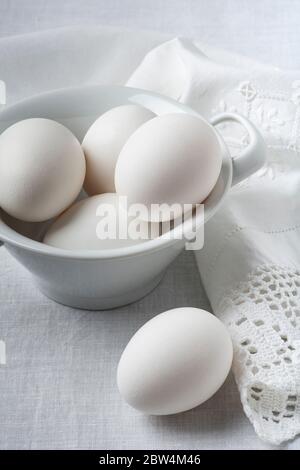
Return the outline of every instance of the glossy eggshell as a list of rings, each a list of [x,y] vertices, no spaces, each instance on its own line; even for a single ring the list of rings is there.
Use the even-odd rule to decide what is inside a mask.
[[[199,405],[211,397],[223,383],[227,376],[231,367],[233,351],[231,339],[223,323],[210,313],[196,308],[185,307],[171,310],[156,316],[139,329],[129,342],[122,355],[119,364],[117,374],[118,388],[123,398],[128,404],[146,414],[163,415],[178,413],[188,410]]]
[[[182,113],[175,113],[159,116],[145,123],[134,132],[123,147],[117,162],[115,174],[115,185],[117,193],[128,197],[128,204],[140,203],[150,208],[151,204],[179,204],[181,208],[185,204],[194,204],[203,202],[215,185],[221,169],[222,155],[219,137],[214,128],[202,118]],[[149,220],[157,220],[156,215],[152,212]],[[175,213],[175,218],[180,214],[181,209]],[[164,216],[160,220],[165,220]]]
[[[102,115],[94,122],[87,132],[83,140],[82,145],[85,155],[87,163],[87,168],[84,188],[89,195],[93,195],[111,192],[115,192],[114,178],[116,161],[123,146],[134,131],[141,125],[155,116],[152,112],[140,106],[131,104],[133,105],[125,105],[113,108]]]
[[[40,222],[56,216],[66,209],[76,198],[82,187],[85,175],[85,158],[79,142],[69,129],[58,123],[49,119],[33,118],[18,122],[7,129],[0,135],[0,206],[10,215],[21,220],[31,222]]]

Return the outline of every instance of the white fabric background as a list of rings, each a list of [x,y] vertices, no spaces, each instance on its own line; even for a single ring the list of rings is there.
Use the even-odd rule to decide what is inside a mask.
[[[273,63],[283,67],[300,68],[299,39],[300,6],[298,0],[134,0],[0,0],[0,32],[2,36],[42,30],[55,27],[79,25],[104,25],[119,26],[131,29],[149,29],[177,36],[182,35],[196,38],[205,43],[227,49],[231,51],[254,57],[259,61]]]
[[[1,397],[0,402],[0,448],[186,448],[268,448],[257,437],[242,411],[237,391],[231,377],[215,397],[198,409],[181,415],[164,418],[145,418],[121,403],[115,384],[115,368],[122,349],[134,331],[154,314],[172,307],[186,305],[209,308],[198,275],[192,255],[185,253],[169,271],[161,286],[147,298],[129,308],[119,309],[115,312],[93,313],[74,311],[57,305],[41,296],[32,285],[26,272],[13,261],[2,248],[0,255],[0,338],[7,342],[7,366],[0,366]],[[1,37],[66,25],[83,24],[95,25],[99,23],[135,28],[151,28],[177,35],[194,36],[205,42],[222,47],[288,68],[300,68],[298,26],[300,15],[300,4],[296,1],[184,1],[151,1],[84,1],[17,1],[11,2],[2,0],[0,6],[0,33]],[[2,39],[2,63],[5,69],[10,54],[16,54],[16,60],[22,60],[22,40],[18,41],[18,50],[14,49],[16,42],[12,39]],[[12,101],[32,93],[32,84],[22,83],[17,78],[8,91],[8,98]],[[109,81],[104,68],[102,77],[93,77],[93,81]],[[82,70],[82,77],[74,76],[74,84],[88,75],[88,70]],[[64,86],[64,76],[58,77],[55,86]],[[284,448],[300,448],[297,440]],[[37,67],[36,92],[41,83]],[[141,52],[136,45],[137,60]]]

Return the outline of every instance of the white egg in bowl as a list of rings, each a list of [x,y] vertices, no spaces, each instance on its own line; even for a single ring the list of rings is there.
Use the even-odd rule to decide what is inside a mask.
[[[50,222],[30,223],[12,219],[3,212],[0,219],[0,239],[10,253],[33,275],[33,279],[41,291],[47,296],[60,303],[83,309],[103,309],[112,308],[135,301],[150,292],[160,281],[167,267],[185,247],[186,242],[191,240],[194,235],[193,227],[200,229],[218,210],[232,184],[236,183],[248,177],[265,163],[265,148],[263,140],[256,128],[245,118],[236,114],[223,114],[211,120],[209,125],[215,125],[221,122],[233,120],[243,125],[249,135],[250,144],[243,150],[238,158],[232,159],[226,145],[216,129],[220,140],[221,154],[221,169],[215,185],[205,201],[204,210],[194,217],[185,225],[183,233],[180,225],[172,229],[168,236],[164,235],[141,243],[105,249],[93,250],[83,249],[71,250],[50,246],[41,241]],[[147,91],[125,87],[97,86],[58,90],[33,97],[6,108],[0,113],[0,133],[18,121],[30,118],[44,118],[56,121],[68,128],[81,142],[87,131],[100,115],[115,107],[132,104],[142,106],[158,116],[174,113],[184,113],[204,119],[189,107],[163,96]]]

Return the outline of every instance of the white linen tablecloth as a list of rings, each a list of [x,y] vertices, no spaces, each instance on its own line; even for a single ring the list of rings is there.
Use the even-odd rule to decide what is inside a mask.
[[[221,448],[271,448],[258,439],[243,412],[236,387],[231,376],[221,390],[210,400],[199,408],[177,416],[158,418],[142,416],[121,402],[115,383],[115,370],[121,351],[134,331],[153,315],[169,308],[186,305],[210,308],[202,287],[192,253],[184,253],[169,270],[161,285],[150,295],[136,304],[109,312],[93,313],[77,311],[58,305],[43,297],[31,283],[30,276],[1,248],[0,255],[0,338],[6,345],[6,364],[0,364],[0,448],[122,448],[168,448],[172,449]],[[250,2],[257,6],[263,4],[259,15],[249,10],[245,2],[225,2],[222,8],[216,6],[216,2],[200,2],[206,5],[205,21],[194,13],[200,13],[196,2],[190,2],[189,8],[182,9],[178,1],[166,10],[162,1],[156,11],[153,4],[148,8],[140,2],[109,2],[113,6],[105,8],[102,2],[64,2],[65,6],[59,10],[58,2],[27,2],[23,10],[18,2],[1,2],[1,36],[58,26],[83,23],[95,24],[99,18],[116,25],[119,21],[126,26],[152,27],[196,36],[221,46],[225,46],[291,68],[299,58],[292,46],[296,44],[296,30],[293,26],[300,9],[296,2]],[[164,41],[164,37],[150,33],[141,34],[138,41],[136,34],[94,28],[80,29],[60,30],[15,37],[3,37],[0,41],[0,78],[7,82],[8,104],[30,95],[49,89],[87,83],[125,83],[147,52]],[[255,33],[249,40],[249,28],[256,32],[261,29],[260,40]],[[284,448],[299,448],[299,442],[295,440]],[[241,18],[243,7],[249,13]],[[270,19],[270,26],[264,21]]]

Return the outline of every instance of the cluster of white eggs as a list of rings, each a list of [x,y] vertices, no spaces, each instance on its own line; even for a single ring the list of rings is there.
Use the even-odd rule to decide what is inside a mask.
[[[181,113],[156,116],[149,110],[135,105],[125,105],[110,110],[98,118],[87,132],[81,144],[69,129],[54,121],[38,118],[23,120],[6,129],[0,137],[0,207],[11,216],[24,221],[37,222],[55,218],[44,238],[44,243],[66,249],[84,249],[113,248],[115,244],[114,240],[100,241],[96,235],[96,216],[99,205],[108,203],[118,208],[117,200],[121,196],[126,196],[129,204],[140,203],[147,207],[153,204],[194,204],[202,202],[214,187],[221,169],[221,149],[217,135],[211,126],[201,118]],[[118,369],[118,384],[121,394],[130,405],[146,413],[155,414],[169,414],[187,410],[205,401],[221,386],[229,371],[232,359],[232,344],[228,333],[222,323],[212,315],[199,309],[183,308],[169,311],[155,317],[138,331],[128,344],[121,358]],[[88,197],[74,203],[83,187]],[[123,240],[123,246],[137,241]],[[118,219],[128,215],[121,211]],[[144,223],[156,223],[151,219]]]
[[[81,145],[73,134],[63,125],[48,119],[36,118],[20,121],[5,130],[0,137],[0,207],[11,216],[24,221],[37,222],[57,218],[44,238],[45,243],[64,249],[93,249],[120,246],[120,242],[104,244],[97,239],[95,227],[97,223],[95,208],[103,203],[109,203],[117,207],[119,195],[126,196],[129,206],[135,203],[142,204],[149,209],[151,205],[195,204],[203,201],[216,183],[221,167],[221,152],[219,142],[213,127],[201,118],[181,113],[157,116],[142,106],[131,104],[113,108],[99,117],[88,130]],[[89,198],[74,203],[83,187]],[[155,215],[149,210],[149,222],[156,222]],[[138,241],[127,240],[127,245]]]

